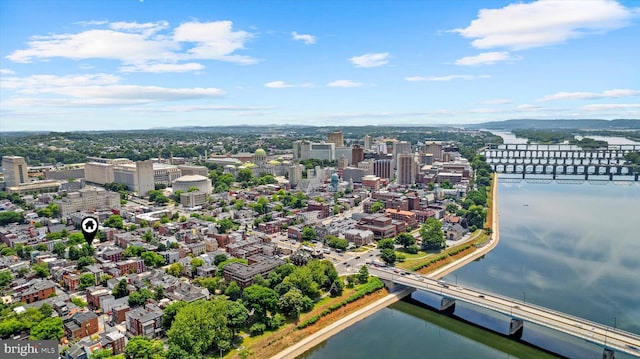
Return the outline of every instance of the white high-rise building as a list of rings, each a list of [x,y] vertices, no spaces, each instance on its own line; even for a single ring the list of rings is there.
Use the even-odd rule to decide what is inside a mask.
[[[371,148],[372,143],[371,140],[372,140],[370,135],[366,134],[368,135],[365,135],[363,140],[364,144],[364,150],[370,150]]]

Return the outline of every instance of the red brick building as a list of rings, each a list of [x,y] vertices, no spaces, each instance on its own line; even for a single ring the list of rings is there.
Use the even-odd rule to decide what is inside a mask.
[[[27,304],[35,302],[46,299],[55,294],[55,283],[49,280],[35,280],[30,283],[30,285],[20,292],[16,293],[16,295],[19,301],[27,303]]]

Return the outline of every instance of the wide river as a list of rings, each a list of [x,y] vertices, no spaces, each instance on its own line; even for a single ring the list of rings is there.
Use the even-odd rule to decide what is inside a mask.
[[[499,181],[500,244],[481,260],[470,264],[445,278],[451,283],[489,291],[564,312],[640,334],[640,183],[622,185],[607,181],[605,185],[589,184],[534,184],[525,182],[513,183]],[[352,326],[305,354],[304,358],[482,358],[541,357],[546,353],[538,352],[485,330],[401,301]],[[525,322],[523,340],[570,358],[602,358],[602,349],[585,341]],[[508,330],[509,317],[457,302],[455,315],[502,333]],[[438,297],[418,292],[414,297],[428,303],[436,303]],[[632,357],[617,352],[617,359]]]

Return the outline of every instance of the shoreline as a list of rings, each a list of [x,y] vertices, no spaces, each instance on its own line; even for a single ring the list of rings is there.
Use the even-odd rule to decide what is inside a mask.
[[[397,292],[391,293],[379,300],[346,316],[271,357],[271,359],[276,359],[295,358],[303,354],[319,344],[359,321],[400,300],[414,291],[416,289],[410,288],[406,288]],[[488,253],[498,245],[499,241],[499,236],[497,199],[498,177],[495,173],[492,183],[492,200],[491,204],[492,218],[492,232],[489,243],[466,256],[435,271],[426,276],[430,278],[439,279]]]
[[[436,270],[428,275],[426,276],[433,279],[439,279],[453,272],[467,264],[483,256],[493,250],[498,245],[500,237],[499,234],[498,205],[497,201],[498,183],[498,175],[494,173],[494,177],[492,183],[492,201],[491,205],[492,217],[492,232],[489,243],[477,249],[470,254],[456,261]]]
[[[271,359],[282,359],[295,358],[303,354],[319,344],[361,320],[366,318],[386,307],[400,300],[416,290],[412,288],[406,288],[389,294],[383,298],[346,316],[302,340],[271,357]]]

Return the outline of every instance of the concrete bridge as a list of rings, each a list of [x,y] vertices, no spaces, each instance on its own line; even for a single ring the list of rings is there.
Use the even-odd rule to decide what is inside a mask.
[[[626,162],[625,155],[632,152],[640,152],[640,145],[611,145],[606,148],[584,149],[574,145],[548,145],[526,144],[489,144],[483,152],[495,172],[505,174],[521,174],[523,179],[527,174],[542,175],[549,175],[551,180],[555,180],[564,175],[573,176],[577,175],[587,180],[596,178],[602,180],[629,180],[638,181],[640,177],[640,168]]]
[[[455,302],[459,300],[501,313],[511,317],[509,335],[519,338],[522,334],[525,321],[536,324],[575,336],[604,348],[603,359],[613,359],[615,352],[621,352],[635,356],[640,356],[640,335],[618,329],[546,308],[492,293],[454,286],[423,276],[396,268],[368,266],[369,273],[385,281],[437,294],[442,296],[440,311],[451,313],[455,311]]]

